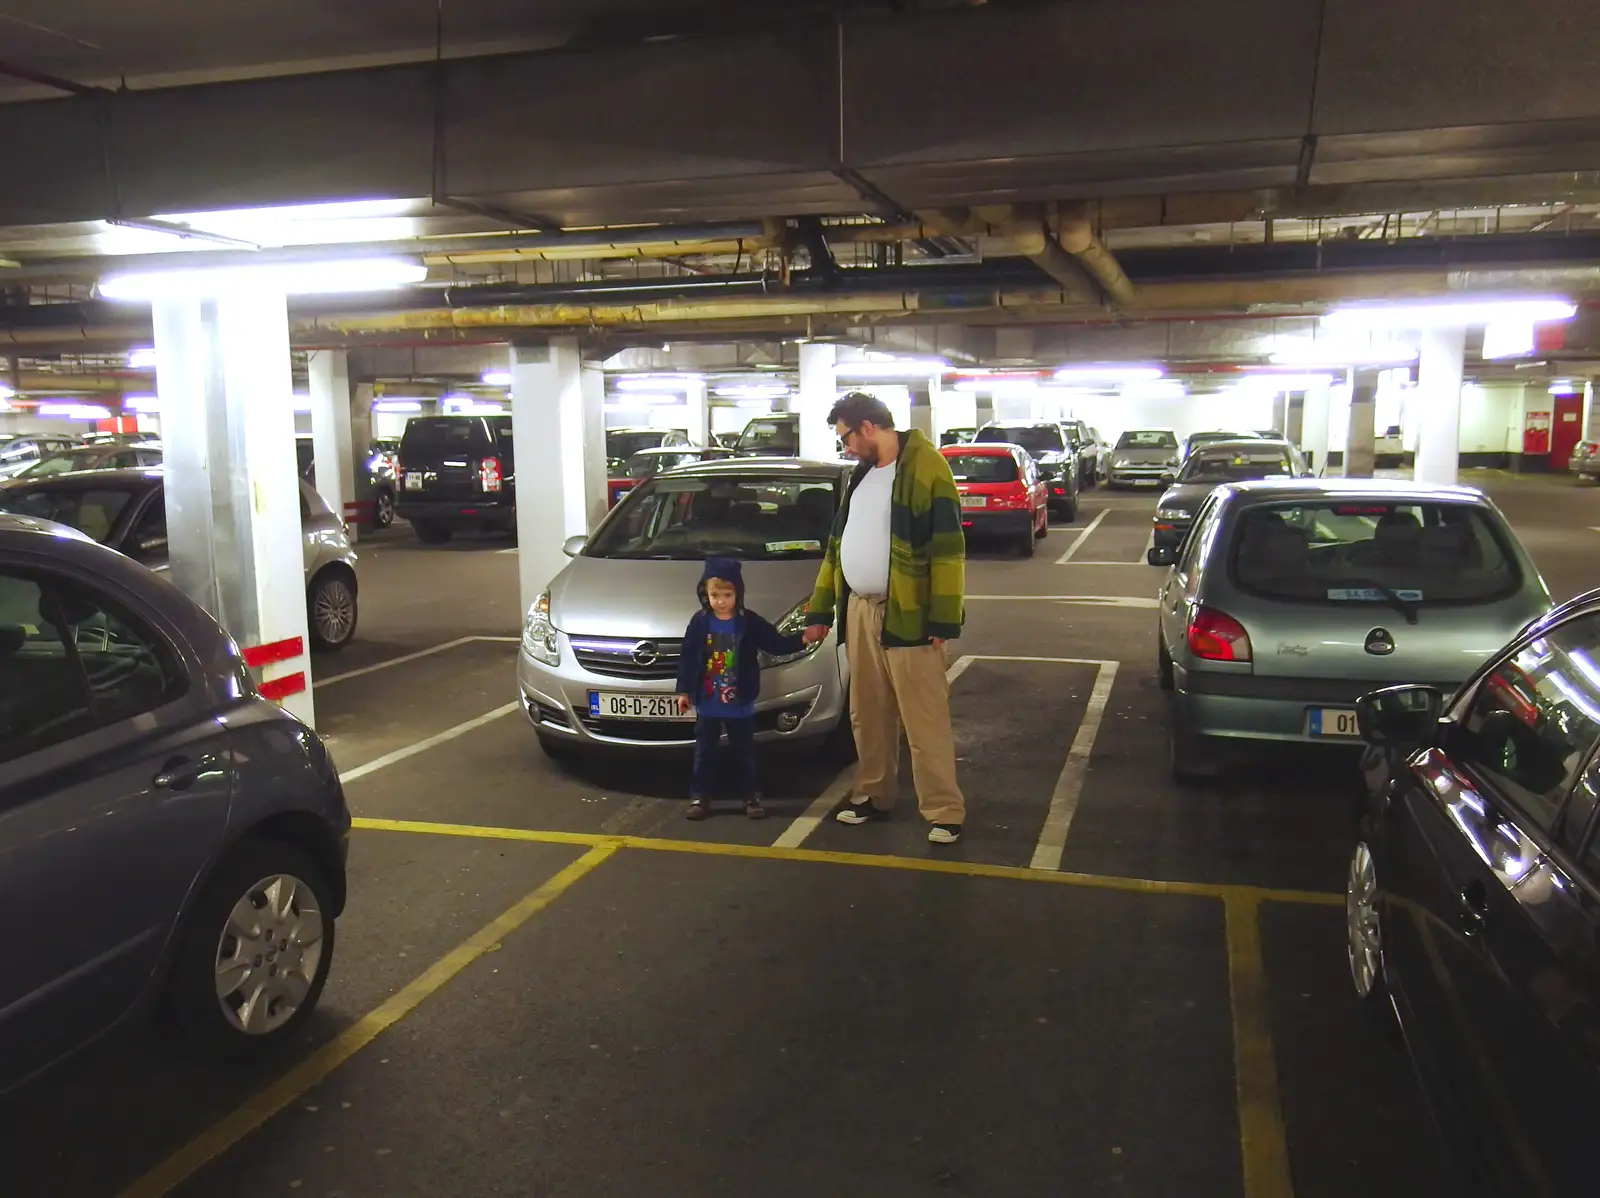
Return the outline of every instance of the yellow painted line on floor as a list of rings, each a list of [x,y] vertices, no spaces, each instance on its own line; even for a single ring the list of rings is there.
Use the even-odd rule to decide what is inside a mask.
[[[1272,1036],[1259,922],[1260,901],[1232,896],[1224,902],[1244,1198],[1292,1198],[1294,1194]]]
[[[707,856],[833,864],[972,877],[984,877],[1126,892],[1181,895],[1252,902],[1275,902],[1329,906],[1342,906],[1345,897],[1335,893],[1222,884],[1159,880],[1064,872],[940,859],[697,841],[415,821],[357,818],[353,822],[356,829],[466,838],[596,846]]]
[[[429,967],[413,981],[312,1054],[123,1190],[118,1198],[159,1198],[184,1182],[318,1084],[438,990],[616,852],[616,845],[597,844]]]

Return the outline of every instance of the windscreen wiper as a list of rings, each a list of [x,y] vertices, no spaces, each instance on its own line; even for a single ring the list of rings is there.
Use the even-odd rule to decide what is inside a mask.
[[[1419,620],[1419,605],[1414,601],[1406,599],[1393,589],[1375,580],[1364,578],[1353,578],[1344,580],[1350,586],[1374,590],[1383,595],[1386,601],[1403,615],[1409,625],[1416,625]]]

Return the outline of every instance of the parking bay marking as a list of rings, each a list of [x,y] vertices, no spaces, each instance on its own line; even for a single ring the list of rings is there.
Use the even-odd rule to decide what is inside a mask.
[[[596,844],[425,970],[410,983],[160,1163],[120,1192],[119,1198],[159,1198],[181,1184],[305,1094],[479,958],[494,950],[503,940],[618,851],[616,844]]]
[[[518,643],[521,638],[514,636],[469,635],[438,645],[325,678],[313,680],[313,689],[319,688],[366,675],[471,643],[485,642],[490,643]]]
[[[1105,519],[1112,509],[1108,507],[1101,510],[1088,525],[1080,531],[1055,564],[1069,564],[1075,555],[1090,535]]]
[[[482,715],[412,744],[383,755],[369,762],[340,773],[340,782],[346,785],[370,774],[447,742],[519,710],[521,706],[520,701],[513,701]]]

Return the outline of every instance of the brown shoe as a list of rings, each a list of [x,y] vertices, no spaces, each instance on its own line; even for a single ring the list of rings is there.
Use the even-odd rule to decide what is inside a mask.
[[[706,801],[702,799],[693,799],[686,812],[686,818],[692,821],[703,821],[708,817],[709,811]]]
[[[753,797],[746,800],[745,805],[745,813],[751,820],[759,820],[767,818],[767,813],[759,798]]]

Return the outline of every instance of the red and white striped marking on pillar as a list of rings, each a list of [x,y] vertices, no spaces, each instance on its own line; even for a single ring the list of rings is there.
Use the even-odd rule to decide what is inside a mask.
[[[304,641],[299,636],[242,649],[243,660],[250,669],[259,671],[270,665],[297,660],[305,656]],[[305,692],[307,688],[307,677],[304,669],[269,680],[257,679],[257,690],[261,696],[273,701],[280,701],[292,695]]]
[[[374,501],[349,501],[344,504],[344,519],[347,524],[358,525],[367,525],[373,522],[376,505]]]

